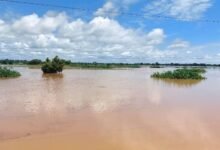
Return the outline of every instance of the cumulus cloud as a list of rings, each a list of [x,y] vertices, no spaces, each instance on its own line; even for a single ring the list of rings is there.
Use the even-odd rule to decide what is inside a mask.
[[[205,12],[212,6],[212,0],[155,0],[148,4],[147,5],[145,9],[147,13],[147,14],[154,15],[163,15],[175,18],[182,20],[193,20],[200,19]]]
[[[59,27],[64,24],[67,19],[66,16],[66,14],[64,13],[54,14],[48,13],[42,17],[40,17],[36,14],[34,14],[26,16],[23,17],[18,20],[17,20],[12,24],[12,28],[14,32],[18,32],[23,34],[28,33],[36,33],[36,34],[40,33],[44,34],[46,33],[50,33],[54,31]]]
[[[168,48],[173,49],[182,49],[187,48],[191,45],[190,44],[188,41],[180,40],[182,39],[177,39],[173,41],[171,45],[170,44]]]
[[[220,60],[217,54],[218,54],[220,47],[220,46],[219,42],[216,43],[206,43],[198,45],[189,44],[189,45],[185,47],[186,46],[181,46],[181,48],[170,48],[174,44],[170,44],[167,49],[170,51],[175,51],[176,53],[176,54],[173,59],[170,59],[175,62],[186,63],[207,63],[216,64],[220,63]],[[176,40],[175,39],[173,43],[175,43]],[[187,43],[189,43],[190,42],[184,41]]]
[[[153,29],[152,31],[148,33],[147,38],[148,38],[148,42],[153,45],[161,44],[166,36],[165,35],[164,31],[162,30],[164,29],[156,28],[158,29]]]
[[[8,58],[15,59],[30,59],[37,58],[44,59],[47,57],[53,57],[54,55],[58,55],[66,59],[70,59],[74,61],[82,61],[91,62],[95,61],[102,62],[179,62],[219,62],[219,54],[220,45],[219,43],[215,44],[201,45],[196,46],[187,41],[178,39],[174,40],[171,44],[166,44],[167,36],[162,28],[157,28],[149,30],[148,32],[124,27],[116,20],[105,17],[95,17],[89,21],[85,21],[81,19],[71,19],[66,13],[55,13],[49,12],[42,16],[35,14],[26,15],[16,19],[7,20],[0,19],[0,59]],[[208,53],[210,57],[206,57]],[[211,57],[214,59],[209,59]]]
[[[117,16],[119,12],[119,8],[115,6],[115,4],[111,1],[109,1],[105,3],[103,7],[98,9],[94,14],[97,16],[108,16],[113,17]]]
[[[139,1],[137,0],[120,0],[122,1],[114,0],[107,0],[105,4],[94,13],[95,16],[113,17],[115,17],[119,15],[121,10],[123,13],[123,11],[128,9],[130,5],[134,4],[135,3]]]
[[[139,32],[139,30],[132,29],[123,27],[120,23],[113,19],[102,17],[96,17],[87,22],[80,19],[73,20],[69,19],[68,15],[64,13],[46,13],[45,15],[41,16],[34,14],[23,16],[15,20],[5,21],[0,19],[0,39],[1,37],[0,46],[0,51],[5,53],[0,58],[7,57],[16,58],[19,56],[30,59],[35,57],[44,58],[47,56],[57,55],[77,61],[123,61],[123,59],[128,59],[137,61],[141,58],[143,59],[152,58],[150,59],[157,58],[173,55],[169,52],[161,51],[156,47],[162,43],[166,36],[163,29],[157,28],[147,32]]]

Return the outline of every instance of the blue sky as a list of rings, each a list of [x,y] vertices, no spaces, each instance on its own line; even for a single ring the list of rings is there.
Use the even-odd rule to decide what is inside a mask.
[[[57,55],[75,61],[82,61],[91,62],[95,61],[102,62],[166,62],[193,63],[220,63],[220,2],[216,0],[119,0],[98,0],[94,1],[88,0],[64,0],[55,2],[52,0],[36,0],[27,2],[44,3],[72,7],[77,8],[88,9],[88,11],[72,10],[60,8],[25,5],[4,2],[0,2],[0,59],[8,58],[15,59],[29,59],[36,58],[43,59]],[[138,18],[126,14],[133,13],[139,14]],[[169,17],[170,19],[162,19],[155,16]],[[213,23],[212,20],[217,20],[219,23]],[[207,19],[211,22],[202,22]],[[121,15],[122,11],[126,15]]]

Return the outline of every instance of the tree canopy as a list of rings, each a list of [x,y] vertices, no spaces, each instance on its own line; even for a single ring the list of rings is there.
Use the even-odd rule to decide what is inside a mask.
[[[55,56],[51,61],[48,57],[45,62],[42,66],[41,68],[44,74],[45,73],[61,73],[63,70],[64,65],[64,61],[57,56]]]

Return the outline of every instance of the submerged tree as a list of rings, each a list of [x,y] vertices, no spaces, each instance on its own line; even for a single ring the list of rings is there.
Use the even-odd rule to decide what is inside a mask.
[[[44,74],[45,73],[61,73],[63,70],[64,65],[64,61],[59,58],[58,56],[55,56],[51,61],[48,57],[45,62],[41,68]]]

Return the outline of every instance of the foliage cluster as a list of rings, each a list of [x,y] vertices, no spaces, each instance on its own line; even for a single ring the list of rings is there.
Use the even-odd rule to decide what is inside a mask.
[[[42,61],[39,59],[35,59],[31,60],[27,63],[30,65],[38,65],[42,64]]]
[[[70,66],[76,68],[81,68],[96,69],[106,69],[121,68],[138,68],[141,66],[137,64],[133,64],[117,63],[118,64],[114,63],[100,63],[94,62],[92,63],[71,63]]]
[[[187,69],[189,68],[185,68],[181,69],[177,69],[173,71],[169,71],[160,73],[158,72],[154,73],[151,77],[155,78],[168,79],[192,79],[201,80],[206,78],[201,75],[201,74],[207,72],[203,69],[199,68],[195,68]]]
[[[13,78],[21,76],[22,75],[18,72],[14,70],[12,70],[6,67],[1,67],[0,65],[0,78]]]
[[[54,57],[51,61],[48,57],[45,62],[42,66],[41,68],[44,74],[45,73],[61,73],[63,70],[64,65],[64,61],[58,58],[60,57],[57,56],[55,57]]]

